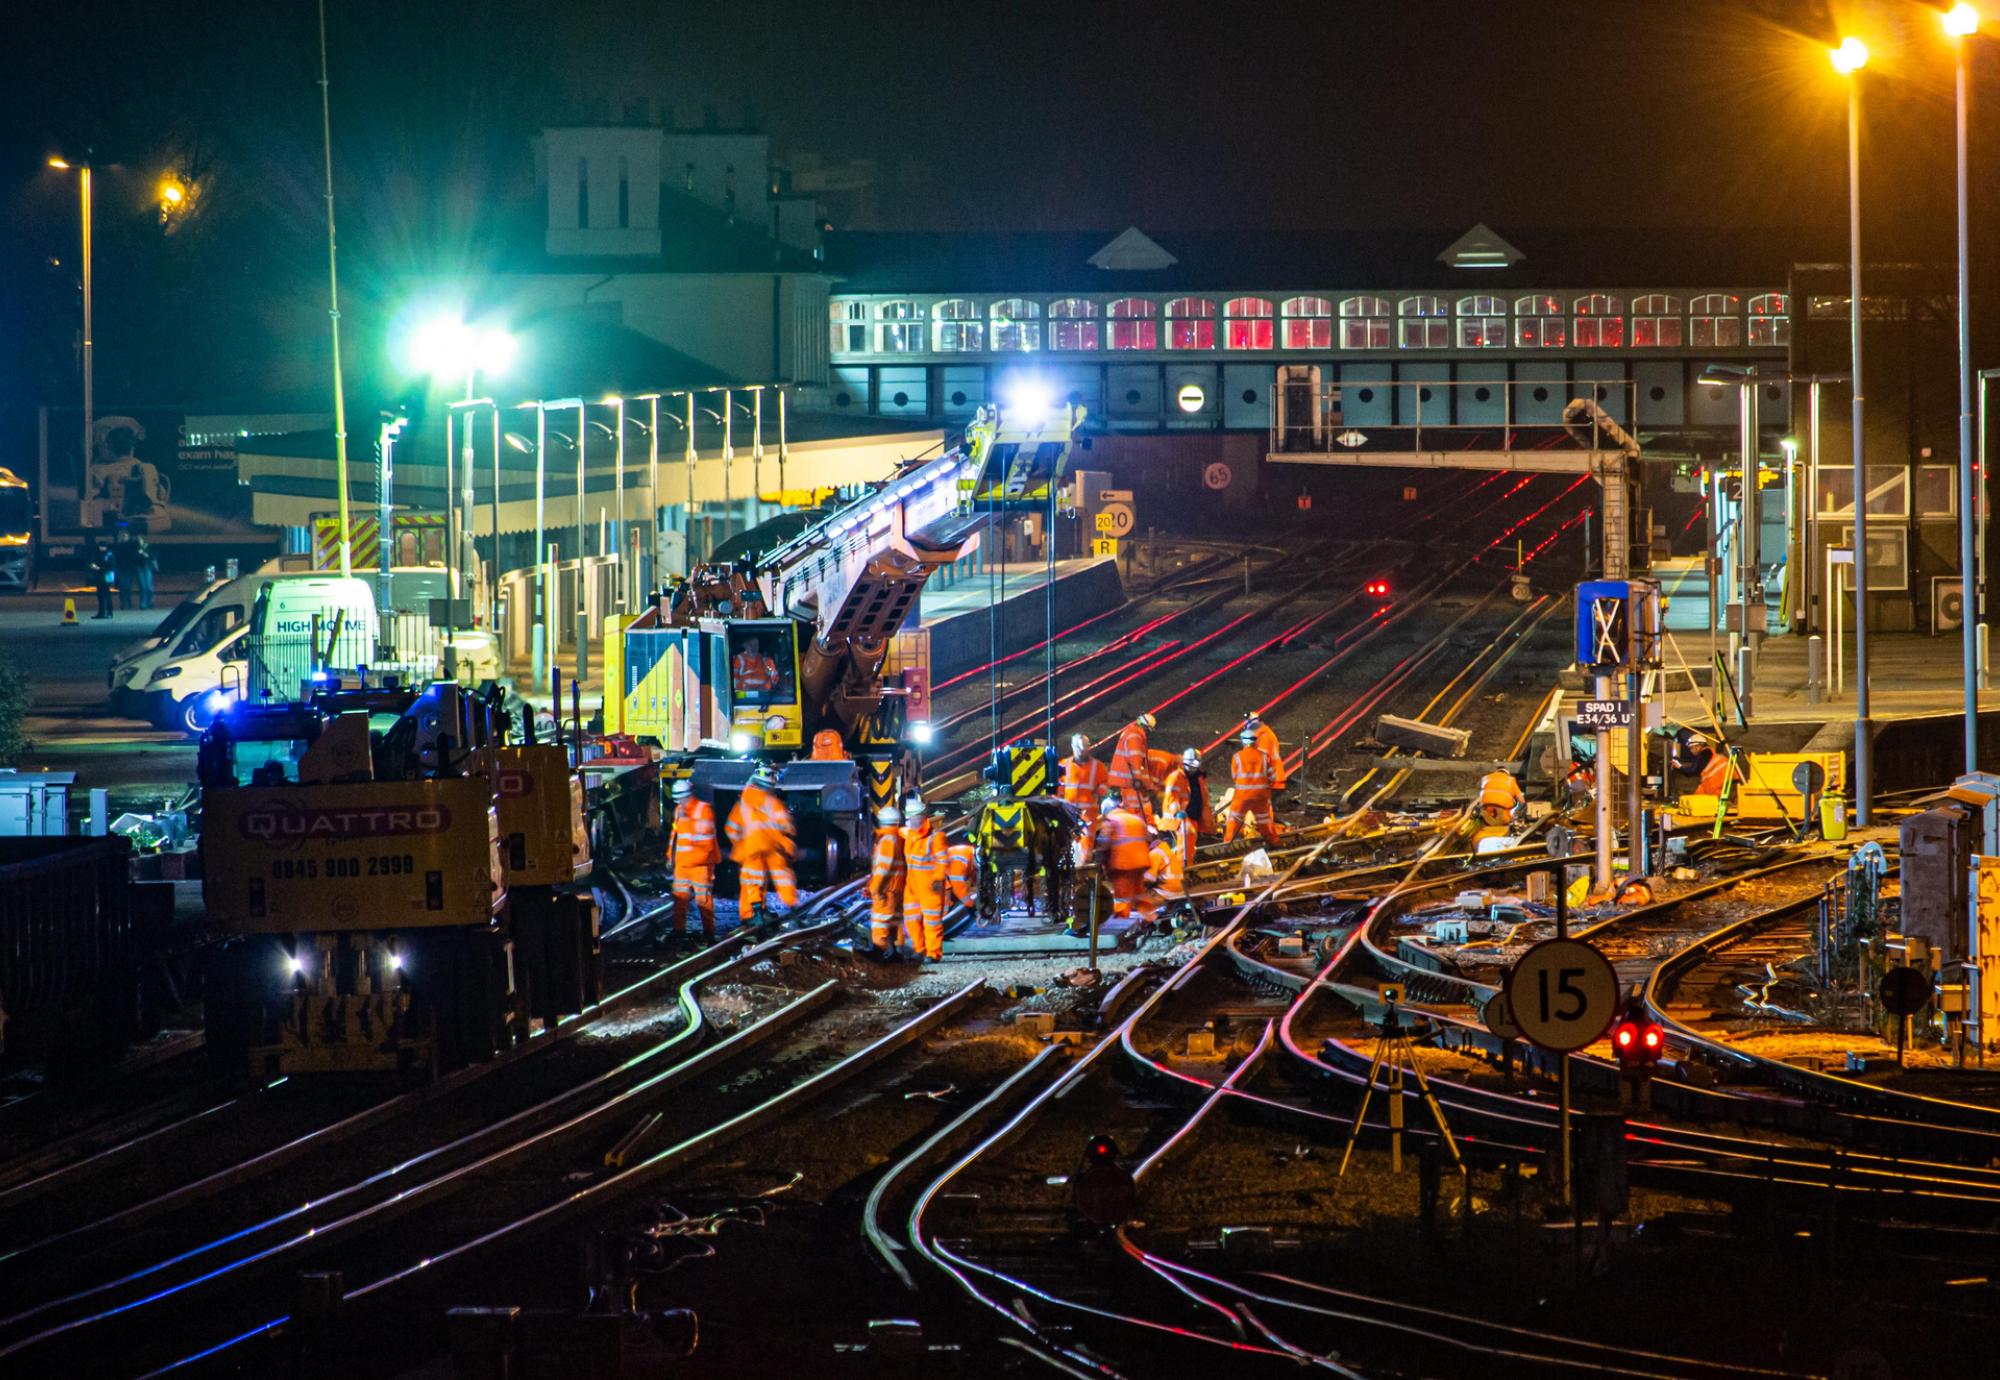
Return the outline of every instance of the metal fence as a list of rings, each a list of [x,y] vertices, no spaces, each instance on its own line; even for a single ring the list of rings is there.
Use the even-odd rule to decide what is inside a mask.
[[[427,614],[391,612],[379,618],[379,633],[365,625],[336,619],[323,626],[317,617],[312,633],[247,636],[240,692],[249,701],[296,698],[319,678],[366,673],[372,679],[386,674],[423,682],[443,676],[449,630],[434,625]],[[239,693],[225,667],[224,690]]]

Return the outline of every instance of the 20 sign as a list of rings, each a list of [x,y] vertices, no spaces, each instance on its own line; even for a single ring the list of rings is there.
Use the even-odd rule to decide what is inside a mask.
[[[1620,984],[1614,967],[1598,950],[1580,941],[1554,938],[1535,945],[1522,955],[1508,975],[1505,988],[1509,1014],[1527,1040],[1547,1050],[1566,1053],[1585,1048],[1603,1036],[1615,1017],[1619,1002]]]

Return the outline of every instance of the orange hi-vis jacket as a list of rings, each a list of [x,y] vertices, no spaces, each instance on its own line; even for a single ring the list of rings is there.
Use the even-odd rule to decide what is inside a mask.
[[[778,795],[754,784],[746,786],[726,821],[725,828],[732,845],[731,858],[739,863],[774,854],[789,858],[795,852],[795,830],[789,811]]]
[[[842,761],[849,759],[840,733],[833,729],[823,729],[816,732],[813,739],[810,760],[829,761]]]
[[[962,843],[948,846],[946,876],[950,898],[962,904],[968,901],[974,889],[976,868],[976,852],[973,844]]]
[[[1167,899],[1181,899],[1185,893],[1184,881],[1185,861],[1183,854],[1173,839],[1163,839],[1153,845],[1150,851],[1150,876],[1160,894]]]
[[[1233,756],[1231,762],[1232,783],[1237,796],[1267,794],[1274,786],[1275,774],[1270,757],[1263,748],[1253,745],[1240,748]]]
[[[1495,808],[1504,812],[1510,812],[1524,801],[1524,795],[1519,784],[1512,775],[1504,771],[1496,771],[1483,775],[1479,782],[1480,806]]]
[[[1260,720],[1256,731],[1256,745],[1268,755],[1272,764],[1272,787],[1281,791],[1287,785],[1287,775],[1284,763],[1284,755],[1275,731],[1267,724]]]
[[[1140,790],[1150,785],[1149,741],[1147,730],[1135,722],[1121,731],[1109,768],[1108,779],[1111,786],[1124,790]]]
[[[672,824],[673,852],[673,872],[676,877],[695,880],[708,880],[721,858],[717,835],[717,823],[712,805],[697,797],[692,797],[676,806]]]
[[[1142,872],[1151,864],[1147,825],[1138,814],[1122,807],[1114,807],[1105,811],[1098,823],[1094,837],[1094,846],[1103,866],[1112,871]]]
[[[1712,795],[1721,796],[1729,779],[1731,769],[1728,753],[1722,750],[1716,750],[1701,771],[1695,794]]]
[[[1063,759],[1061,766],[1060,795],[1063,800],[1078,807],[1087,817],[1094,813],[1098,801],[1108,781],[1107,767],[1104,763],[1093,758],[1079,759],[1073,756]]]
[[[923,898],[942,900],[946,881],[947,853],[948,847],[943,832],[927,817],[921,826],[906,826],[902,829],[907,895]]]
[[[778,687],[778,674],[775,661],[769,657],[744,651],[736,654],[732,661],[732,676],[735,689],[743,693],[768,692]]]
[[[874,849],[868,891],[870,896],[879,900],[899,895],[903,887],[905,876],[903,832],[899,825],[879,828]]]

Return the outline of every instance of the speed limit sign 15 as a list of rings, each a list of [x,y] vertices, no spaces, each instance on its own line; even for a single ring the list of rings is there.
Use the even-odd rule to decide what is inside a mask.
[[[1615,1019],[1620,993],[1619,979],[1610,962],[1594,947],[1573,939],[1551,939],[1527,949],[1509,973],[1505,987],[1508,1013],[1529,1042],[1557,1053],[1584,1049],[1601,1037]]]

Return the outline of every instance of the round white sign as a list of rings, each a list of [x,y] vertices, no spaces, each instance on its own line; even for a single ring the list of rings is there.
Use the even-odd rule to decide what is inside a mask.
[[[1522,955],[1506,978],[1505,993],[1511,1019],[1528,1041],[1557,1053],[1587,1048],[1604,1034],[1616,1016],[1620,993],[1619,981],[1611,963],[1596,948],[1574,939],[1549,939],[1533,946]]]
[[[1228,488],[1233,476],[1230,466],[1222,462],[1212,462],[1206,466],[1203,475],[1205,486],[1211,490],[1222,490]]]
[[[1205,392],[1199,384],[1190,381],[1180,387],[1177,394],[1177,404],[1184,413],[1193,413],[1201,411],[1205,404],[1206,398]]]

